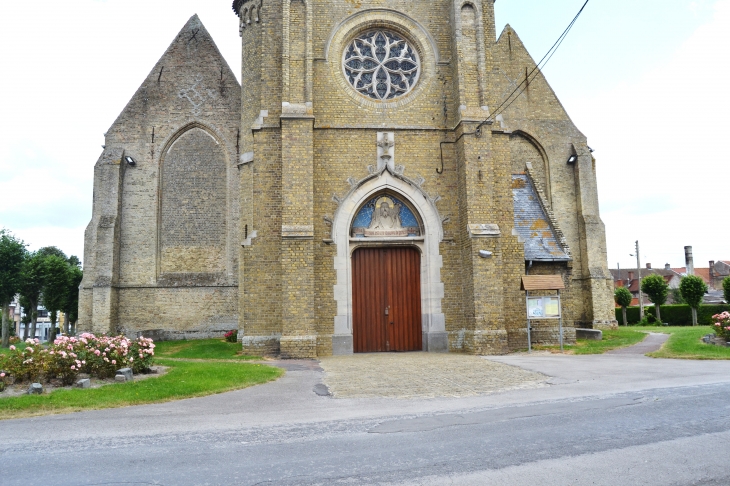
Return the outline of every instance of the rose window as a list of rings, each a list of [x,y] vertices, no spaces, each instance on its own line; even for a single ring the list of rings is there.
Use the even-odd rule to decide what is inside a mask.
[[[379,30],[375,30],[360,35],[353,40],[347,48],[343,56],[343,66],[344,72],[350,84],[360,93],[371,98],[382,101],[396,98],[409,92],[417,82],[419,76],[420,64],[417,52],[406,40],[391,32]]]

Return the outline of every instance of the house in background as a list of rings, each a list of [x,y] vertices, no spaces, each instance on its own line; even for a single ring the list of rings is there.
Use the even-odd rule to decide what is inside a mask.
[[[21,307],[19,303],[19,296],[16,295],[13,299],[9,306],[9,318],[11,321],[11,327],[16,330],[16,336],[17,334],[17,330],[20,323],[21,311]]]
[[[710,268],[702,268],[694,267],[694,274],[702,279],[709,288],[713,288],[711,284],[710,275]],[[687,267],[677,267],[671,269],[678,273],[682,277],[687,275]]]
[[[705,282],[709,289],[703,300],[704,304],[720,304],[725,302],[722,290],[722,280],[730,275],[730,261],[722,260],[716,262],[710,260],[708,268],[694,268],[694,275],[699,276]],[[614,288],[627,287],[633,295],[631,306],[638,306],[640,283],[637,269],[615,269],[611,270],[614,282]],[[678,289],[682,278],[687,275],[687,267],[673,267],[668,263],[661,269],[654,269],[649,262],[645,268],[641,268],[641,279],[652,274],[662,275],[670,289]],[[644,304],[651,304],[646,294],[644,294]],[[667,304],[674,303],[670,292]]]
[[[622,287],[628,288],[633,297],[631,306],[639,306],[639,300],[640,282],[638,269],[632,268],[627,269],[611,269],[615,288]],[[659,275],[663,277],[671,290],[678,288],[682,276],[673,269],[667,263],[663,269],[653,269],[651,263],[647,263],[645,268],[641,268],[641,279],[653,274]],[[652,304],[645,293],[643,297],[644,304]]]
[[[730,276],[730,260],[720,260],[716,262],[714,261],[709,261],[709,275],[710,287],[717,290],[723,290],[722,281],[726,278]]]
[[[47,341],[50,332],[51,324],[49,313],[44,307],[38,305],[36,328],[35,336],[28,336],[37,338],[42,342]],[[25,309],[21,309],[21,305],[16,305],[16,314],[17,318],[15,324],[16,336],[22,339],[24,335],[26,325],[22,321],[22,317],[25,313]],[[61,319],[62,313],[58,312],[59,315],[56,327],[59,327],[62,323]],[[28,324],[29,329],[30,331],[30,324]]]

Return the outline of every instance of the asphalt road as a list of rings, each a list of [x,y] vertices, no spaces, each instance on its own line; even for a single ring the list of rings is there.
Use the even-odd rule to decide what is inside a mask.
[[[584,485],[729,485],[730,477],[730,362],[655,360],[639,356],[507,356],[497,360],[550,375],[551,387],[514,391],[464,399],[397,400],[391,399],[334,399],[313,393],[322,373],[312,366],[296,367],[276,383],[215,396],[156,405],[0,422],[0,484],[5,485],[118,485],[141,484],[183,485],[226,484],[259,485],[362,484],[457,485]]]

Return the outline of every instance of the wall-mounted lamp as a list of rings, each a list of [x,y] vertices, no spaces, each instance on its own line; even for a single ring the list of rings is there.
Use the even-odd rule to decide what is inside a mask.
[[[136,164],[136,161],[130,156],[126,155],[124,158],[128,165],[133,166],[137,165]]]
[[[577,162],[578,156],[576,151],[574,145],[571,144],[571,153],[567,161],[567,164],[573,164]]]
[[[492,257],[493,253],[490,251],[484,250],[480,250],[479,252],[479,256],[482,258],[488,258]]]

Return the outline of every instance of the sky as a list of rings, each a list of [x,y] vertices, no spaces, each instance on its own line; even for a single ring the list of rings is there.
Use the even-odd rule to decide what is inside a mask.
[[[730,158],[723,142],[729,124],[724,115],[730,112],[730,90],[723,86],[730,71],[730,0],[591,0],[571,32],[543,72],[574,122],[586,136],[596,158],[601,216],[606,226],[609,268],[635,266],[634,242],[639,239],[642,267],[647,261],[655,267],[684,265],[684,245],[693,246],[696,267],[706,267],[709,260],[730,260],[730,230],[726,208],[730,179]],[[240,73],[240,42],[237,19],[226,0],[33,0],[0,1],[0,18],[5,20],[0,39],[0,224],[35,249],[52,244],[82,258],[84,230],[91,216],[94,165],[102,150],[103,136],[188,18],[197,12],[235,73]],[[496,0],[497,33],[510,23],[535,59],[542,58],[586,0]]]

